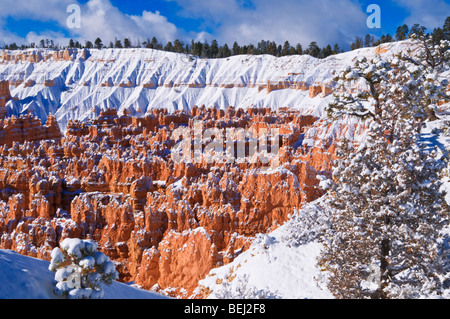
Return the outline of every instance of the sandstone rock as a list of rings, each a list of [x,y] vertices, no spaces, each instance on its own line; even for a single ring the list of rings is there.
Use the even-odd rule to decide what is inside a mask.
[[[270,231],[283,224],[295,208],[322,195],[316,175],[330,172],[334,152],[333,143],[313,148],[302,145],[303,135],[315,129],[317,119],[288,109],[255,108],[247,110],[231,107],[226,110],[196,106],[191,111],[168,114],[167,110],[155,110],[141,118],[130,117],[126,112],[120,116],[113,110],[102,110],[99,117],[86,123],[69,121],[65,136],[61,136],[54,116],[49,115],[45,125],[30,115],[4,119],[0,139],[0,230],[3,234],[0,240],[0,248],[13,249],[25,254],[47,259],[52,248],[66,237],[90,238],[98,242],[100,250],[115,260],[122,281],[133,281],[146,288],[158,287],[162,290],[172,288],[174,296],[189,297],[197,286],[197,282],[213,268],[229,262],[246,249],[256,234]],[[278,129],[282,143],[273,163],[263,163],[260,159],[253,161],[209,162],[204,158],[197,162],[174,163],[170,155],[175,142],[172,138],[172,131],[180,125],[193,129],[199,120],[204,128],[214,128],[219,132],[226,132],[226,128]],[[290,82],[269,83],[275,89],[291,88]],[[248,141],[245,145],[247,153],[250,146]]]

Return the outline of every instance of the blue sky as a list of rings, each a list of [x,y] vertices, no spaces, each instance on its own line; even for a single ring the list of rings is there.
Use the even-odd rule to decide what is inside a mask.
[[[164,43],[178,38],[185,42],[217,39],[221,43],[231,44],[235,41],[241,44],[256,43],[261,40],[272,40],[281,43],[287,40],[293,44],[300,43],[305,46],[316,40],[321,46],[338,43],[345,48],[358,35],[372,34],[376,37],[387,33],[394,34],[398,25],[419,23],[431,30],[442,25],[446,17],[450,15],[450,0],[364,0],[222,0],[218,1],[202,0],[136,0],[132,1],[116,0],[1,0],[0,5],[0,43],[13,41],[18,43],[33,42],[38,43],[41,38],[51,38],[57,43],[66,45],[71,37],[82,42],[100,37],[104,43],[126,37],[134,41],[143,41],[154,36]],[[80,8],[81,28],[69,28],[66,21],[70,14],[66,11],[69,4],[77,4]],[[366,21],[370,14],[366,8],[371,4],[377,4],[380,8],[381,28],[368,28]]]

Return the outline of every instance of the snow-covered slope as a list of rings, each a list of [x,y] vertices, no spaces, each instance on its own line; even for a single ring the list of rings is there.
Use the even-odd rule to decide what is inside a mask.
[[[211,270],[207,277],[199,282],[202,291],[210,293],[207,297],[211,299],[220,298],[241,298],[245,299],[266,298],[297,299],[329,299],[334,298],[326,286],[326,273],[322,271],[317,264],[317,259],[323,246],[318,240],[328,222],[327,213],[319,200],[308,204],[298,212],[296,211],[290,220],[269,234],[261,234],[256,237],[250,248],[241,254],[232,262],[224,266]]]
[[[50,57],[37,63],[17,59],[13,62],[0,59],[0,80],[9,80],[11,93],[14,99],[7,104],[11,113],[19,114],[31,111],[44,121],[49,112],[55,115],[63,130],[69,119],[83,120],[98,114],[101,109],[113,107],[119,110],[119,114],[126,109],[134,116],[142,115],[152,108],[166,108],[170,111],[188,109],[196,105],[214,106],[222,108],[232,106],[245,108],[254,106],[274,108],[284,107],[297,108],[308,114],[320,115],[328,100],[320,97],[310,98],[308,92],[291,88],[274,90],[269,93],[260,86],[285,82],[330,85],[334,72],[352,64],[352,60],[357,56],[374,56],[377,48],[366,48],[328,57],[322,60],[307,55],[282,57],[242,55],[221,59],[203,59],[189,55],[166,52],[149,49],[92,49],[87,59],[82,58],[82,54],[75,54],[73,61]],[[383,54],[392,54],[408,47],[408,42],[383,44]],[[19,51],[3,52],[9,56],[18,55],[24,53]],[[42,51],[40,56],[51,56],[51,51]],[[27,54],[37,53],[36,50],[28,50]]]
[[[8,250],[0,250],[0,299],[55,299],[60,298],[53,293],[53,285],[54,273],[48,270],[49,262],[42,260],[21,255],[15,252]],[[104,299],[158,299],[167,297],[152,292],[140,289],[119,282],[115,282],[110,286],[104,286]]]

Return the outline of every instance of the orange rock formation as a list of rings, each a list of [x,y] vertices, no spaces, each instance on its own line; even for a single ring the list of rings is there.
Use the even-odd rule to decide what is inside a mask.
[[[101,250],[115,260],[122,281],[133,281],[147,289],[164,290],[177,297],[199,297],[194,292],[199,280],[205,277],[211,269],[229,262],[248,247],[255,234],[272,230],[284,223],[293,211],[304,203],[322,195],[315,175],[330,171],[334,147],[306,149],[297,142],[316,120],[313,116],[302,116],[291,110],[250,109],[246,111],[230,107],[226,111],[195,106],[190,113],[180,112],[170,114],[165,110],[156,110],[141,118],[132,118],[125,114],[119,117],[114,110],[103,110],[98,118],[87,123],[69,121],[65,137],[61,137],[53,115],[49,117],[44,127],[30,115],[5,119],[0,144],[0,247],[48,260],[53,247],[67,237],[91,238],[98,242]],[[277,165],[246,161],[227,163],[201,161],[197,163],[173,162],[170,149],[177,143],[172,138],[173,129],[180,127],[194,128],[195,120],[200,120],[204,128],[223,130],[227,128],[278,128],[280,136],[280,150],[276,155]]]

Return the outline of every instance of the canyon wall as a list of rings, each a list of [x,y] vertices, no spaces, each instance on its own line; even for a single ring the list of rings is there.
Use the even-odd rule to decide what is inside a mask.
[[[48,49],[31,49],[23,51],[2,51],[0,58],[0,81],[9,81],[13,101],[7,102],[9,114],[19,115],[31,112],[44,122],[51,112],[56,118],[61,131],[65,131],[70,120],[84,121],[98,117],[102,109],[115,108],[120,115],[127,111],[130,116],[141,117],[155,109],[168,109],[171,113],[179,110],[190,111],[194,105],[225,109],[230,106],[249,108],[267,108],[276,109],[285,107],[298,109],[303,114],[321,117],[334,89],[333,79],[337,72],[349,65],[356,56],[375,56],[376,48],[369,48],[352,51],[322,59],[317,59],[308,55],[277,57],[266,55],[242,55],[221,59],[203,59],[190,55],[147,49],[130,48],[126,49],[91,49],[87,50],[71,49],[57,51]],[[407,48],[406,43],[390,45],[377,51],[385,56]]]
[[[50,116],[47,125],[43,126],[28,116],[3,119],[7,123],[14,123],[16,134],[4,129],[6,143],[0,146],[0,247],[17,251],[22,254],[49,260],[51,250],[66,237],[91,238],[98,242],[100,249],[114,260],[123,282],[133,281],[144,288],[163,292],[180,298],[199,297],[195,289],[199,280],[205,277],[212,268],[228,263],[248,248],[255,234],[268,232],[283,224],[297,207],[322,195],[316,175],[329,173],[335,146],[319,147],[304,147],[298,144],[304,134],[316,125],[317,118],[286,109],[275,112],[269,109],[253,109],[249,112],[233,108],[222,110],[194,106],[191,112],[169,113],[165,110],[155,110],[145,117],[137,118],[126,115],[118,116],[115,109],[103,110],[99,117],[88,122],[69,121],[64,138],[56,134],[54,118]],[[270,162],[244,160],[230,163],[210,162],[203,158],[197,163],[172,160],[171,151],[178,141],[172,140],[172,133],[178,128],[192,129],[193,142],[196,119],[206,128],[225,130],[230,127],[247,129],[278,128],[280,148],[272,157]],[[35,131],[42,130],[46,134],[24,134],[31,125]],[[246,154],[250,152],[249,140],[245,145]],[[206,150],[206,139],[201,145]]]
[[[182,298],[200,298],[196,284],[213,268],[228,263],[248,248],[255,234],[268,232],[283,224],[296,209],[322,195],[322,191],[318,186],[318,175],[330,175],[336,141],[343,137],[358,142],[365,129],[358,121],[337,121],[328,125],[322,125],[323,107],[329,103],[333,89],[332,78],[337,71],[349,65],[356,56],[395,53],[408,47],[403,42],[377,48],[361,49],[320,60],[307,56],[276,57],[266,56],[237,56],[226,59],[208,60],[156,50],[126,49],[2,52],[0,65],[0,248],[12,249],[22,254],[49,260],[51,250],[67,237],[90,238],[99,243],[100,249],[113,259],[120,274],[120,280]],[[247,132],[276,130],[279,134],[275,139],[260,139],[247,134],[245,139],[229,143],[226,133],[233,129]],[[200,122],[202,129],[200,136],[195,132]],[[217,147],[228,151],[218,155]],[[191,154],[177,161],[177,155]]]

